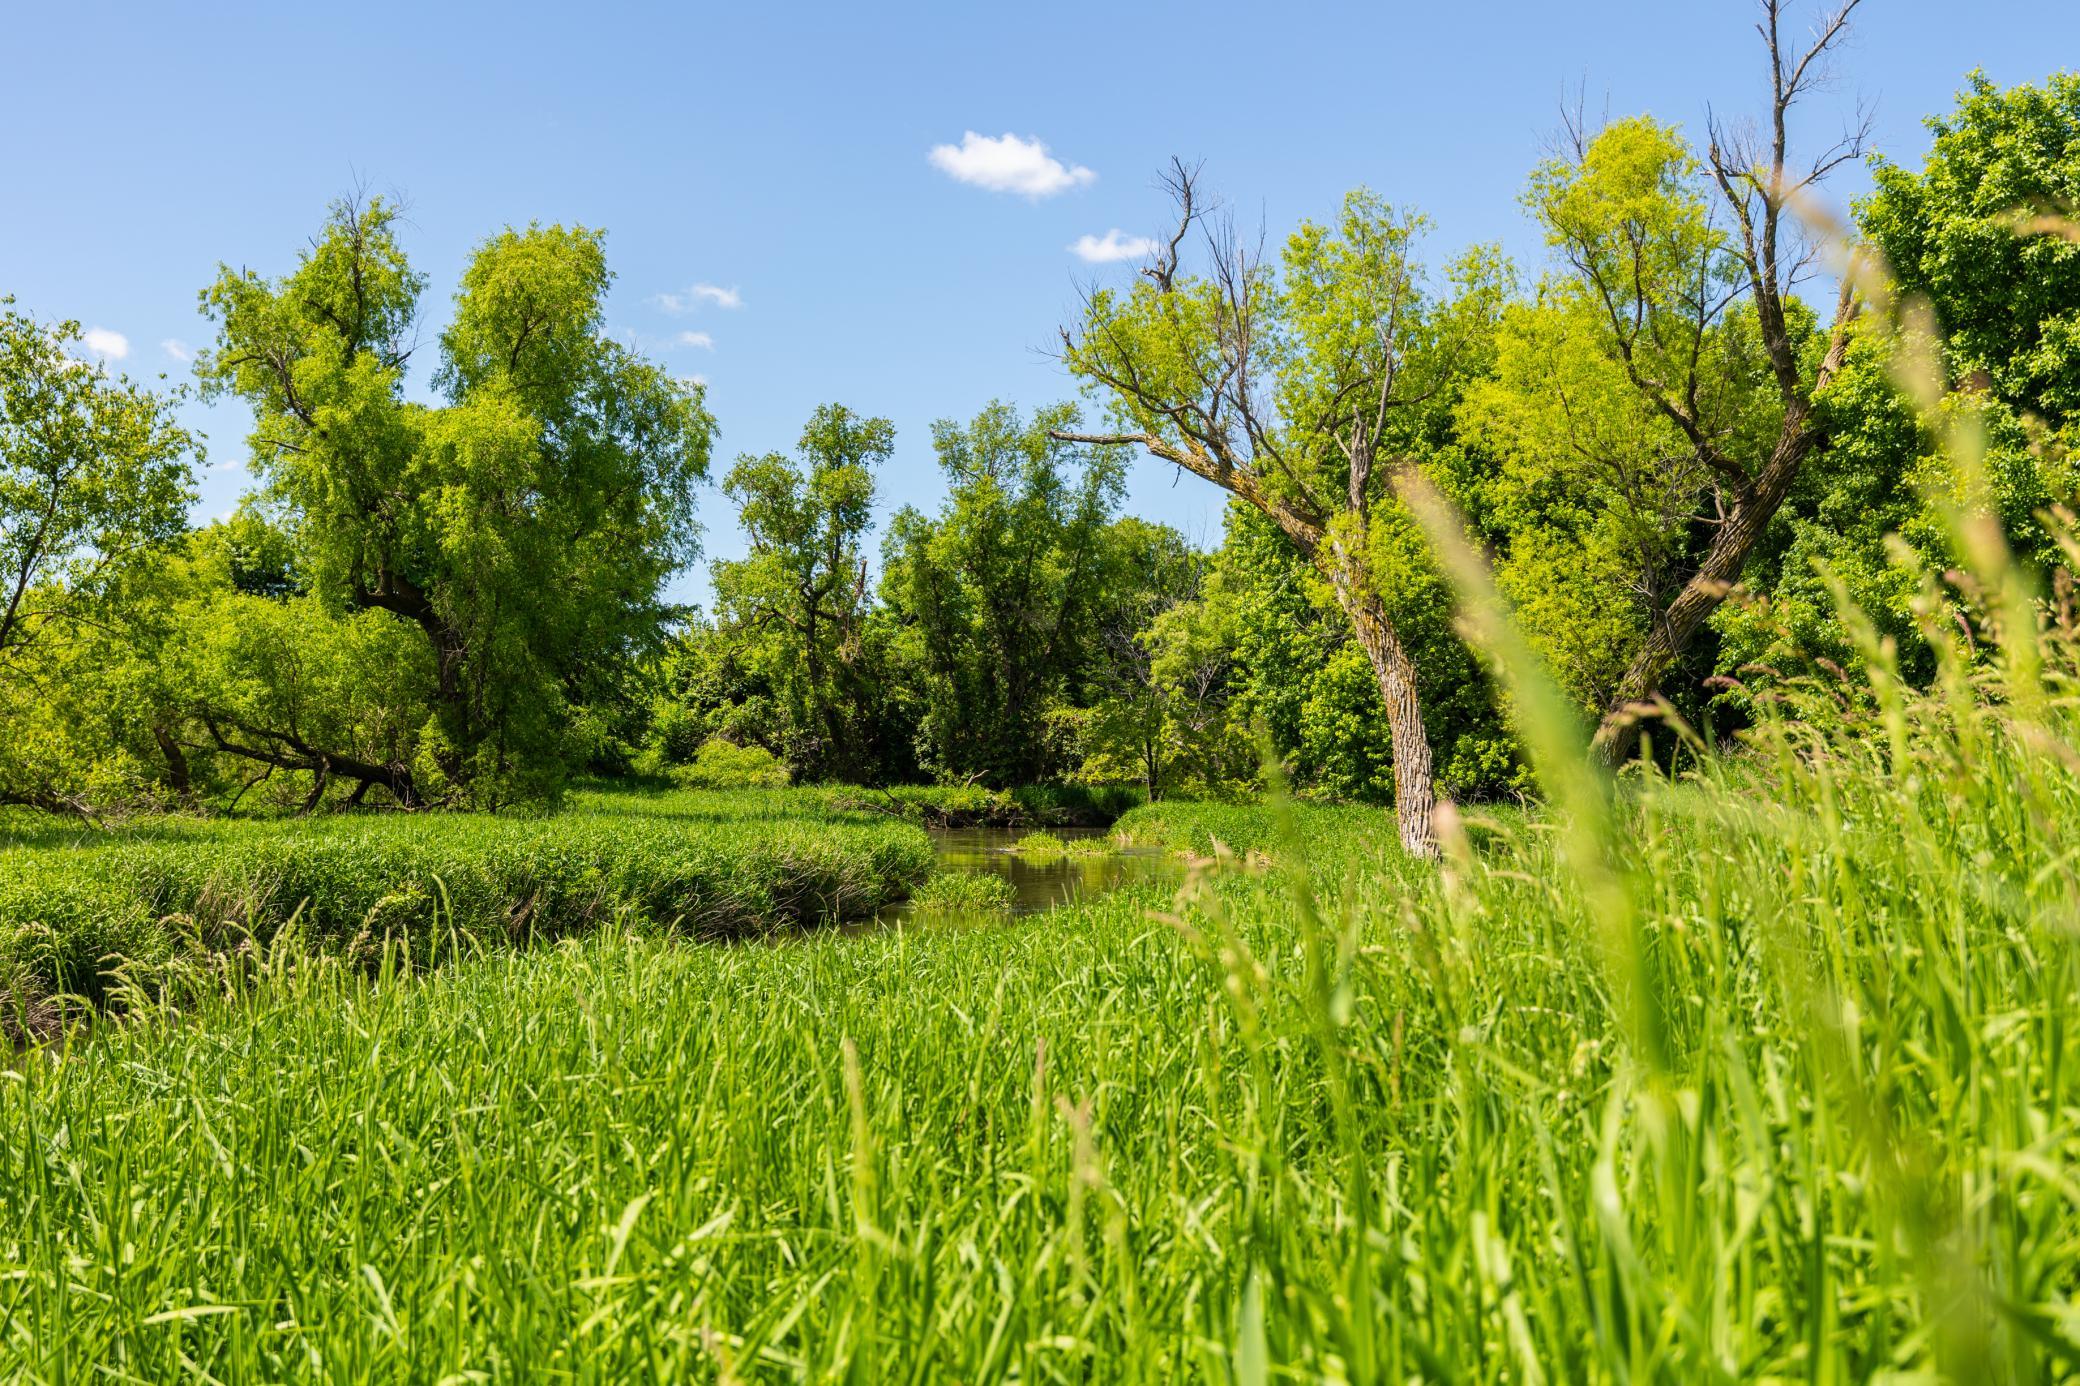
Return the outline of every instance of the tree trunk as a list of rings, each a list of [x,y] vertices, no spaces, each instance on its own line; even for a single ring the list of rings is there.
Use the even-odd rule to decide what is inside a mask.
[[[1606,765],[1617,765],[1633,755],[1639,739],[1640,706],[1658,692],[1662,678],[1687,648],[1701,623],[1723,601],[1789,490],[1804,459],[1819,441],[1819,434],[1803,426],[1806,410],[1797,408],[1786,418],[1777,448],[1748,493],[1740,498],[1721,526],[1698,569],[1665,610],[1657,616],[1613,694],[1592,742],[1592,750]]]
[[[1395,811],[1400,842],[1412,856],[1428,860],[1438,855],[1434,826],[1435,797],[1433,759],[1416,685],[1416,671],[1379,597],[1364,587],[1351,561],[1338,552],[1329,574],[1333,587],[1376,674],[1389,726],[1395,783]]]
[[[169,785],[183,803],[192,804],[194,799],[191,768],[182,748],[164,724],[154,724],[150,731],[167,765]]]

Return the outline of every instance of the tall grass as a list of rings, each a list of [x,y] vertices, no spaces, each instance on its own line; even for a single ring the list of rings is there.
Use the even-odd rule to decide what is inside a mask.
[[[998,929],[910,929],[744,949],[699,949],[617,934],[467,965],[411,985],[345,966],[302,964],[178,1018],[145,1012],[66,1052],[31,1052],[0,1083],[0,1347],[23,1376],[436,1379],[467,1374],[718,1379],[1618,1382],[2062,1379],[2080,1363],[2080,1225],[2075,846],[2080,779],[2071,631],[2039,641],[2038,696],[2021,703],[1958,652],[1925,696],[1877,673],[1787,689],[1804,714],[1765,723],[1750,753],[1610,794],[1593,844],[1536,815],[1448,830],[1442,871],[1408,864],[1382,821],[1365,834],[1334,809],[1155,809],[1169,834],[1255,846],[1273,867],[1202,872],[1178,901],[1146,888]],[[1601,889],[1621,890],[1636,967],[1614,960]],[[1582,851],[1598,852],[1607,887],[1583,887]]]
[[[307,942],[366,960],[394,937],[420,957],[488,943],[543,942],[594,928],[630,908],[657,925],[704,937],[733,936],[796,924],[866,916],[925,878],[932,860],[924,833],[883,819],[834,813],[821,796],[784,791],[725,793],[582,793],[559,815],[531,818],[448,815],[380,816],[308,821],[153,820],[113,834],[28,822],[20,845],[0,845],[0,994],[104,996],[118,961],[136,977],[179,958],[249,951],[291,928]]]

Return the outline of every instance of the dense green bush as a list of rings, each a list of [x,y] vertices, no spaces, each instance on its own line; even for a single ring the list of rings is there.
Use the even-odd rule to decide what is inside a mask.
[[[789,768],[770,751],[760,746],[740,746],[720,738],[711,738],[702,744],[690,763],[674,767],[670,774],[674,782],[691,789],[720,790],[782,788],[790,782]]]

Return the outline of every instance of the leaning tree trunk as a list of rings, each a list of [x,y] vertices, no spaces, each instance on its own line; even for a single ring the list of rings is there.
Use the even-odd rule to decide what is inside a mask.
[[[1659,613],[1612,695],[1592,742],[1592,750],[1605,764],[1614,766],[1632,757],[1638,744],[1643,707],[1659,690],[1662,679],[1684,652],[1701,624],[1722,603],[1788,492],[1805,457],[1819,441],[1818,433],[1803,426],[1806,410],[1799,408],[1786,420],[1779,444],[1750,489],[1739,499],[1719,529],[1700,566],[1665,610]]]
[[[1336,595],[1373,667],[1378,682],[1389,726],[1395,783],[1395,811],[1400,842],[1411,855],[1426,859],[1438,856],[1434,825],[1435,797],[1433,759],[1417,689],[1415,669],[1379,597],[1366,588],[1350,561],[1338,552],[1329,574]]]

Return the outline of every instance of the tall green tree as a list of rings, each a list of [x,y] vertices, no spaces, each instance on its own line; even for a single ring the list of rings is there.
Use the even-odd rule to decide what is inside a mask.
[[[1120,779],[1122,770],[1139,779],[1151,802],[1161,799],[1175,777],[1172,762],[1189,758],[1196,746],[1207,673],[1174,656],[1167,668],[1157,664],[1163,650],[1150,636],[1164,615],[1197,595],[1206,565],[1204,556],[1192,550],[1177,530],[1129,516],[1110,523],[1103,544],[1104,561],[1094,579],[1095,592],[1085,618],[1090,634],[1089,664],[1082,680],[1084,777],[1101,781]]]
[[[694,488],[706,473],[713,427],[698,385],[685,384],[605,336],[602,304],[611,279],[599,231],[557,226],[505,230],[479,245],[465,270],[431,378],[443,402],[421,403],[407,392],[424,282],[398,245],[396,209],[377,200],[339,203],[294,270],[277,280],[226,268],[201,299],[220,332],[196,367],[208,394],[238,396],[255,410],[252,455],[316,598],[335,610],[384,612],[415,627],[431,658],[433,697],[411,764],[386,766],[386,784],[400,799],[488,803],[552,791],[575,753],[568,737],[572,708],[612,685],[621,665],[651,644],[662,623],[661,583],[696,552]],[[269,758],[272,736],[234,740],[235,754]]]
[[[1919,172],[1882,159],[1874,161],[1875,191],[1858,206],[1859,225],[1883,256],[1899,292],[1922,299],[1933,309],[1943,339],[1941,357],[1948,388],[1962,394],[1961,407],[1978,408],[1991,450],[1986,471],[1992,505],[2021,552],[2042,566],[2057,562],[2056,547],[2035,516],[2048,505],[2071,502],[2080,488],[2080,166],[2080,74],[2057,73],[2042,84],[2000,89],[1976,72],[1951,113],[1929,120],[1934,142]],[[1930,476],[1924,481],[1954,492],[1958,481]]]
[[[1072,442],[1132,445],[1218,485],[1263,514],[1333,590],[1378,685],[1392,746],[1397,832],[1410,853],[1434,855],[1435,751],[1425,713],[1425,696],[1474,680],[1470,663],[1449,630],[1449,599],[1394,483],[1435,455],[1448,436],[1451,402],[1478,370],[1507,278],[1493,253],[1475,252],[1454,265],[1441,292],[1416,254],[1425,222],[1365,192],[1350,195],[1334,225],[1306,224],[1288,240],[1276,269],[1260,260],[1232,228],[1206,219],[1194,171],[1178,163],[1168,178],[1180,212],[1178,230],[1130,291],[1094,291],[1079,326],[1062,334],[1067,364],[1104,399],[1117,431],[1060,434]],[[1187,274],[1180,253],[1194,232],[1203,233],[1206,268]]]
[[[1490,548],[1500,590],[1562,684],[1591,717],[1610,706],[1657,615],[1678,595],[1711,536],[1713,474],[1683,431],[1645,398],[1607,349],[1601,303],[1563,276],[1543,284],[1536,301],[1512,304],[1498,330],[1493,374],[1468,391],[1457,416],[1465,458],[1452,483],[1455,496]],[[1735,313],[1694,344],[1700,356],[1698,406],[1729,451],[1752,455],[1774,424],[1774,396],[1750,316]]]
[[[724,490],[736,504],[751,550],[746,558],[712,565],[719,617],[732,628],[744,661],[775,690],[787,714],[780,748],[799,777],[859,780],[880,778],[884,760],[877,671],[869,667],[867,619],[870,605],[865,541],[872,522],[874,471],[893,455],[895,430],[888,419],[863,417],[837,403],[819,406],[801,434],[797,461],[778,453],[741,457],[724,480]]]
[[[908,506],[894,518],[884,548],[883,599],[897,628],[895,640],[920,717],[919,737],[925,768],[942,776],[999,785],[1039,782],[1069,769],[1047,713],[1080,700],[1075,684],[1088,664],[1108,560],[1108,523],[1122,496],[1121,467],[1106,455],[1062,440],[1077,420],[1072,406],[1045,407],[1029,419],[1007,404],[991,403],[966,425],[944,420],[934,426],[934,447],[950,486],[949,498],[936,518]]]
[[[1927,122],[1935,138],[1920,169],[1874,158],[1875,191],[1856,206],[1858,228],[1902,296],[1932,309],[1947,410],[1971,414],[1985,446],[1982,463],[1968,479],[1895,382],[1897,334],[1862,330],[1820,405],[1826,416],[1829,449],[1808,464],[1753,567],[1762,599],[1721,613],[1724,671],[1826,656],[1847,663],[1853,648],[1835,613],[1835,592],[1844,590],[1896,645],[1907,677],[1931,675],[1934,661],[1913,611],[1927,574],[1948,571],[1958,560],[1944,506],[1986,503],[2019,557],[2044,572],[2062,557],[2040,514],[2080,497],[2080,77],[2059,73],[2041,84],[2002,89],[1975,73],[1951,110]],[[1918,331],[1908,331],[1909,349],[1922,345]],[[1916,559],[1905,563],[1895,535]]]
[[[1705,159],[1699,162],[1672,130],[1645,118],[1617,122],[1593,137],[1576,122],[1572,150],[1536,170],[1528,197],[1580,300],[1592,309],[1601,349],[1653,411],[1678,431],[1709,480],[1708,541],[1683,569],[1668,598],[1656,604],[1607,702],[1594,744],[1607,759],[1625,757],[1636,742],[1638,713],[1736,582],[1807,461],[1827,443],[1826,416],[1815,403],[1846,358],[1857,305],[1846,278],[1824,336],[1796,295],[1812,261],[1794,209],[1836,168],[1860,154],[1864,133],[1859,130],[1799,168],[1791,162],[1790,112],[1821,78],[1859,0],[1825,14],[1805,49],[1784,46],[1782,0],[1764,0],[1761,25],[1771,94],[1756,138],[1715,123]],[[1749,319],[1770,388],[1759,431],[1755,401],[1723,354],[1736,304]]]
[[[168,544],[184,528],[186,507],[193,497],[191,457],[200,455],[194,438],[174,423],[168,401],[124,378],[111,378],[75,354],[82,337],[78,323],[43,324],[15,310],[13,298],[0,299],[0,674],[42,634],[84,619],[144,557]]]

